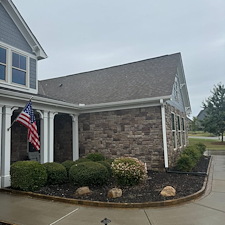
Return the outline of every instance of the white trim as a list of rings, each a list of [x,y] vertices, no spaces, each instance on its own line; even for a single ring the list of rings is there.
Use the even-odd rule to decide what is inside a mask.
[[[37,60],[35,56],[31,54],[19,49],[6,44],[0,41],[0,47],[6,49],[6,79],[4,80],[0,80],[0,86],[16,90],[28,92],[33,94],[37,94],[38,90],[38,86],[36,84],[36,89],[30,88],[30,58],[34,59],[35,61]],[[12,62],[12,54],[15,53],[23,56],[26,57],[26,71],[25,70],[21,70],[26,72],[26,81],[26,85],[23,85],[12,82],[12,69],[17,67],[13,67]],[[37,64],[36,62],[36,66],[37,68]],[[36,77],[37,79],[37,75],[36,73]]]
[[[165,110],[165,106],[163,102],[163,99],[160,100],[161,105],[161,109],[162,121],[162,126],[163,142],[164,158],[164,162],[165,168],[168,168],[168,155],[167,142],[166,127],[166,121]]]
[[[162,97],[158,97],[139,99],[131,100],[114,102],[106,103],[94,104],[90,105],[86,105],[82,106],[80,103],[79,110],[80,114],[83,113],[89,113],[107,111],[122,110],[126,109],[139,108],[149,107],[156,106],[160,106],[160,101],[161,99],[166,100],[168,100],[172,97],[170,96],[160,96]]]
[[[79,160],[79,134],[78,119],[78,115],[70,114],[70,115],[72,118],[72,137],[73,153],[73,161],[77,160],[78,158]]]
[[[11,129],[8,130],[9,126],[10,128],[11,122],[12,110],[10,106],[6,105],[8,106],[4,106],[3,110],[2,119],[3,117],[2,136],[2,143],[1,150],[2,148],[1,157],[2,155],[1,162],[1,175],[2,177],[1,182],[1,186],[3,187],[7,187],[11,185],[10,178],[10,168],[11,150]]]
[[[53,162],[54,160],[54,118],[56,114],[59,114],[56,112],[49,112],[48,115],[48,162]]]

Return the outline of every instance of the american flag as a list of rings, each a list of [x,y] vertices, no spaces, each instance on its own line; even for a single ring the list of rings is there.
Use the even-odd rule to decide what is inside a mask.
[[[40,149],[40,145],[39,136],[38,134],[36,122],[34,114],[32,107],[32,104],[30,100],[25,107],[19,115],[16,120],[16,121],[20,123],[26,127],[28,128],[28,138],[29,142],[33,145],[36,150],[38,150]]]

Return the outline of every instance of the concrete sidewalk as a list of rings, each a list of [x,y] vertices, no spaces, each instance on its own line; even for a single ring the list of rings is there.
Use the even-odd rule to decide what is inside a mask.
[[[0,193],[0,220],[22,225],[99,225],[103,223],[99,222],[106,217],[110,219],[111,221],[110,225],[214,225],[225,225],[225,156],[213,156],[213,159],[206,192],[201,198],[182,205],[158,208],[130,209],[101,208],[93,207],[85,207],[76,205],[54,202],[44,200],[34,199],[27,197],[8,194],[4,193]]]

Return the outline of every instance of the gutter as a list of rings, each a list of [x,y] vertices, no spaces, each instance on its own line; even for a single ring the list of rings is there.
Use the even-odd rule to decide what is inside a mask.
[[[88,105],[82,104],[79,105],[79,109],[80,113],[87,113],[105,111],[109,111],[127,109],[140,107],[144,107],[155,106],[160,105],[160,100],[162,99],[165,101],[170,99],[172,97],[170,96],[161,96],[159,97],[147,98],[131,100],[121,101],[105,103],[93,104]]]
[[[164,158],[164,165],[167,170],[168,167],[168,155],[167,142],[166,127],[166,121],[165,110],[164,99],[160,99],[161,108],[162,122],[162,126],[163,142]]]

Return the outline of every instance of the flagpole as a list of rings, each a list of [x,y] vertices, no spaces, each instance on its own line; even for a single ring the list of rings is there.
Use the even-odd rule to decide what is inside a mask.
[[[19,112],[19,114],[16,118],[16,120],[15,118],[11,125],[7,130],[8,132],[10,130],[13,125],[16,121],[20,114]],[[31,99],[34,97],[32,96],[31,96],[28,102],[32,100]],[[25,104],[25,107],[23,109],[27,106]],[[22,109],[21,113],[23,111]]]

